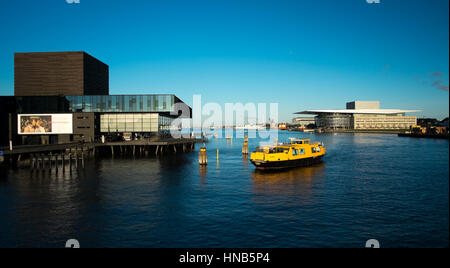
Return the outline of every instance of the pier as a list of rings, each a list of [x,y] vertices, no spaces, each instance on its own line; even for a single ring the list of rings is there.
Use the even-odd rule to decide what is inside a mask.
[[[4,155],[4,162],[12,166],[23,167],[28,167],[32,169],[53,169],[64,168],[68,165],[70,167],[83,167],[86,160],[97,156],[110,157],[122,156],[141,157],[147,157],[151,155],[158,156],[158,155],[184,153],[195,151],[195,143],[204,143],[205,139],[176,139],[171,138],[167,139],[152,140],[148,139],[128,141],[83,143],[58,144],[42,145],[29,145],[15,146],[12,151],[7,148],[0,148]]]

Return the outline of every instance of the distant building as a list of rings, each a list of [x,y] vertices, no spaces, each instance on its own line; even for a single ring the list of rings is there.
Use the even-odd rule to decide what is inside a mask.
[[[292,125],[296,127],[305,128],[310,125],[315,125],[315,118],[313,117],[297,117],[292,120]]]
[[[440,126],[445,127],[449,127],[449,119],[448,117],[444,119],[439,123]]]
[[[429,127],[438,126],[440,125],[440,121],[434,118],[419,118],[417,121],[417,125],[421,126],[422,127]]]
[[[347,103],[345,110],[311,110],[295,113],[298,114],[312,114],[316,115],[315,120],[317,127],[329,129],[350,129],[361,130],[365,129],[369,130],[371,129],[384,130],[407,129],[417,124],[417,117],[413,116],[406,116],[406,113],[417,112],[419,111],[392,109],[380,109],[380,102],[376,101],[356,101]]]

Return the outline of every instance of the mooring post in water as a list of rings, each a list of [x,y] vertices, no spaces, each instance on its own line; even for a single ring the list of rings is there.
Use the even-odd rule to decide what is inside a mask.
[[[199,164],[202,165],[207,165],[207,154],[206,149],[207,148],[203,147],[200,149],[199,156]]]
[[[63,174],[65,171],[65,152],[63,152],[62,157],[62,164]]]
[[[71,173],[72,171],[72,153],[69,153],[69,169]]]
[[[85,166],[84,151],[83,151],[81,155],[82,168],[86,167]]]
[[[75,168],[78,169],[78,152],[75,152]]]
[[[59,154],[56,154],[55,157],[55,168],[56,172],[58,172],[59,158]]]
[[[242,154],[247,155],[249,154],[248,145],[248,136],[245,136],[245,140],[244,141],[242,150]]]
[[[33,169],[34,169],[34,157],[32,153],[30,156],[30,168]]]
[[[48,157],[49,157],[49,168],[51,172],[52,169],[52,153],[50,153]]]

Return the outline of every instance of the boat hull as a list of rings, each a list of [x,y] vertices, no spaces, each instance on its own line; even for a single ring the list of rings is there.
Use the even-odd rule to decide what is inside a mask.
[[[323,156],[319,156],[315,157],[305,158],[293,160],[279,161],[259,161],[251,160],[252,164],[258,169],[263,170],[273,170],[286,169],[300,167],[304,167],[314,165],[319,163],[323,161],[322,160]]]

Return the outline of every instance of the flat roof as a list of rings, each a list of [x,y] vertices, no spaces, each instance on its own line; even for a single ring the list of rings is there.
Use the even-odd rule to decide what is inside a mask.
[[[393,115],[398,114],[409,113],[420,112],[420,110],[411,110],[389,109],[344,109],[342,110],[310,110],[294,113],[297,114],[314,114],[316,115],[328,113],[333,114],[366,114],[385,115]]]

